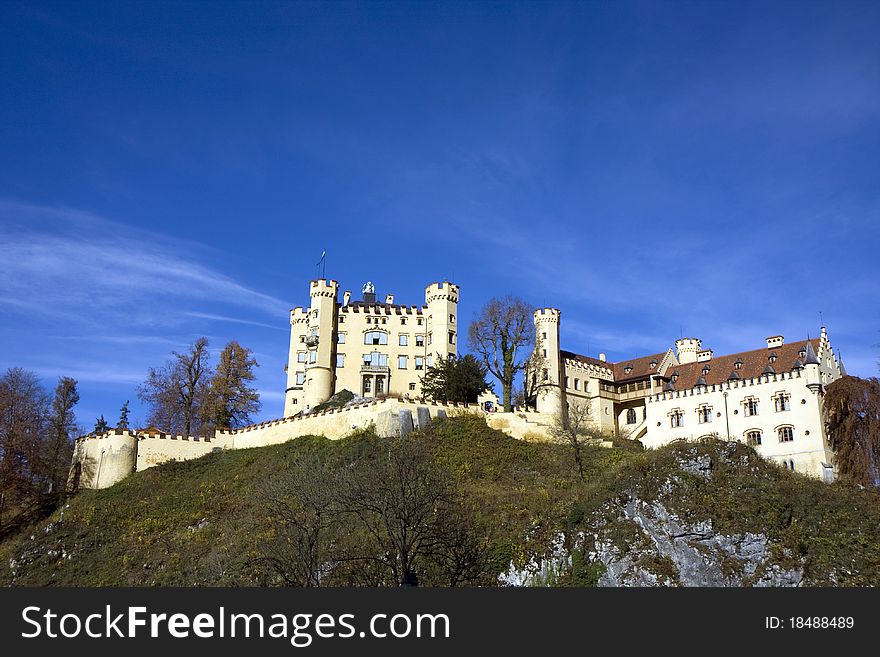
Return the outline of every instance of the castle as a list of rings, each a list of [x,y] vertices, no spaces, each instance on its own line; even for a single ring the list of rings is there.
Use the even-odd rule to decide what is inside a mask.
[[[530,373],[544,382],[536,386],[536,411],[552,416],[564,408],[584,408],[586,417],[605,431],[641,441],[646,447],[657,447],[671,442],[712,436],[746,442],[763,456],[791,469],[828,480],[833,479],[832,457],[825,434],[821,411],[824,386],[846,374],[842,364],[834,353],[824,326],[820,328],[819,337],[787,344],[781,334],[766,338],[766,347],[718,357],[697,338],[682,338],[664,352],[608,363],[603,353],[596,358],[565,351],[559,348],[560,310],[546,307],[535,312],[536,348],[541,350],[542,371]]]
[[[533,393],[526,408],[512,413],[485,412],[487,424],[516,438],[546,440],[562,410],[582,412],[589,422],[606,433],[639,440],[648,447],[709,436],[746,442],[764,456],[794,470],[831,481],[834,473],[821,415],[824,386],[845,374],[822,326],[819,337],[787,344],[782,336],[768,337],[765,348],[717,357],[696,338],[681,338],[664,352],[611,363],[601,353],[595,358],[560,349],[560,309],[542,308],[534,312],[535,351],[530,372]],[[372,283],[364,284],[362,300],[353,301],[347,290],[339,301],[339,284],[333,280],[310,280],[310,306],[290,310],[290,338],[283,417],[238,429],[218,430],[213,438],[168,435],[154,429],[135,431],[117,429],[76,439],[70,477],[71,487],[105,488],[134,472],[171,460],[187,460],[218,450],[266,446],[309,434],[337,438],[370,425],[382,436],[405,435],[462,405],[437,403],[421,398],[421,377],[437,358],[457,356],[459,286],[445,280],[426,286],[424,306],[395,304],[391,293],[378,303]],[[344,389],[358,396],[343,408],[327,408],[320,405]],[[484,412],[484,405],[470,405],[470,412]]]

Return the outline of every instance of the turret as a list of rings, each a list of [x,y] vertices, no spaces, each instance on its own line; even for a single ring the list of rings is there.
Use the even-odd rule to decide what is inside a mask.
[[[698,354],[702,351],[701,346],[701,340],[694,338],[683,338],[676,340],[675,345],[678,360],[680,364],[684,364],[697,362],[698,358]]]
[[[560,310],[553,308],[540,308],[534,312],[534,319],[536,334],[535,347],[538,351],[538,362],[543,363],[535,371],[526,373],[533,378],[536,395],[535,405],[538,412],[554,415],[561,413],[564,394],[560,350],[559,330]]]
[[[329,398],[333,393],[333,370],[332,365],[335,351],[336,307],[336,300],[339,286],[336,280],[319,279],[310,281],[310,306],[308,312],[307,332],[304,343],[307,353],[305,368],[305,382],[302,409],[306,411]]]
[[[446,281],[432,283],[425,288],[425,300],[427,317],[427,328],[426,351],[430,355],[446,357],[457,355],[459,338],[458,323],[458,315],[459,285]]]

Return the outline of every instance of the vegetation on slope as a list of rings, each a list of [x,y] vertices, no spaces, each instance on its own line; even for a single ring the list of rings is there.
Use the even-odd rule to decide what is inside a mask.
[[[745,445],[716,442],[675,446],[643,453],[636,444],[583,448],[584,479],[580,478],[570,449],[563,445],[525,443],[488,428],[478,415],[436,421],[425,433],[406,440],[425,449],[402,461],[387,460],[402,444],[361,433],[335,442],[310,436],[272,447],[215,453],[193,461],[166,464],[136,474],[107,490],[79,492],[49,519],[0,544],[0,583],[19,585],[265,585],[300,583],[289,558],[307,545],[283,518],[310,525],[309,503],[324,505],[323,492],[343,490],[326,504],[336,513],[326,529],[322,519],[320,564],[334,563],[315,583],[395,585],[402,579],[373,533],[389,539],[371,511],[357,508],[350,491],[364,491],[364,499],[378,499],[366,480],[397,476],[386,467],[390,462],[407,464],[416,477],[429,478],[444,492],[432,503],[443,512],[429,516],[432,529],[410,564],[423,585],[495,584],[501,576],[557,554],[561,540],[567,555],[549,584],[596,585],[606,566],[596,557],[596,540],[612,538],[624,554],[645,543],[645,536],[620,511],[629,500],[658,501],[684,525],[710,521],[714,532],[730,535],[766,534],[774,565],[801,568],[804,584],[880,584],[880,501],[876,493],[841,484],[828,485],[784,470],[763,460]],[[683,583],[670,560],[656,554],[646,564],[667,583]],[[693,470],[694,462],[702,463],[710,474]],[[285,552],[293,578],[284,576]],[[319,469],[320,476],[301,475]]]

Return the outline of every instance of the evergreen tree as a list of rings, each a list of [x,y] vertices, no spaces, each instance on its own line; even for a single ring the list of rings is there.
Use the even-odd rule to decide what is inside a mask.
[[[97,420],[94,428],[93,433],[97,434],[101,434],[105,433],[109,430],[109,426],[106,421],[102,414]]]
[[[77,388],[77,381],[69,377],[61,377],[56,387],[48,420],[48,439],[44,456],[45,464],[45,476],[48,481],[46,488],[47,492],[63,490],[66,476],[72,455],[72,440],[77,430],[76,420],[73,408],[78,402],[80,398]]]
[[[445,358],[438,357],[436,364],[428,368],[422,380],[422,389],[426,397],[439,402],[451,402],[476,403],[480,395],[492,387],[486,380],[488,369],[486,365],[478,360],[470,353],[459,359],[452,357]]]
[[[129,429],[129,400],[126,400],[120,410],[120,416],[118,421],[117,428],[122,429]]]

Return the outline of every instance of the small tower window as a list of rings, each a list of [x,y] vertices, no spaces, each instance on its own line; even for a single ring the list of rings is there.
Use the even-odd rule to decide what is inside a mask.
[[[637,423],[637,419],[636,410],[632,408],[627,410],[626,418],[626,422],[629,426]]]

